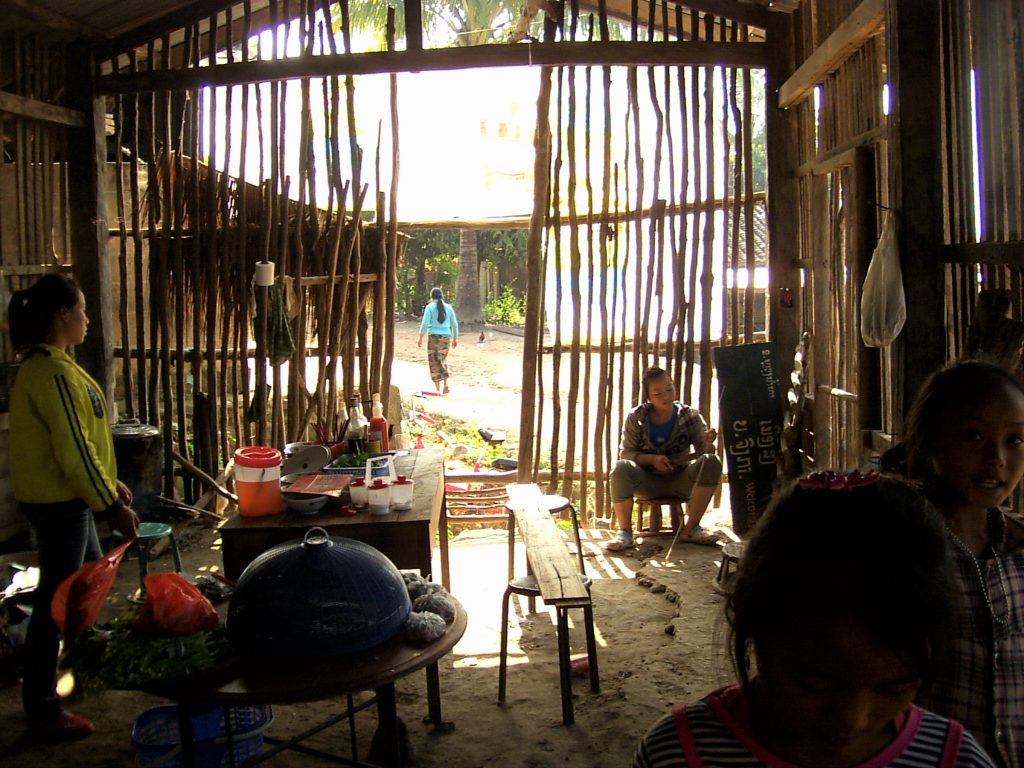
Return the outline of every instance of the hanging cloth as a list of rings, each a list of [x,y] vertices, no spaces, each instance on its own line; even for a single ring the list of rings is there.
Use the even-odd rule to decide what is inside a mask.
[[[278,366],[287,361],[294,353],[296,348],[283,293],[279,281],[275,280],[274,284],[268,288],[267,303],[268,310],[267,323],[267,360],[274,366]],[[255,335],[258,335],[258,330],[261,325],[261,318],[257,302],[257,310],[254,316]]]

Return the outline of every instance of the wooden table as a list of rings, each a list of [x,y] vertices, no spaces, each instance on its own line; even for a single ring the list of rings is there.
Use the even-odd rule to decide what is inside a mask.
[[[442,637],[425,646],[416,646],[404,641],[401,632],[386,643],[367,650],[330,660],[278,659],[237,659],[222,672],[189,681],[149,685],[145,690],[178,702],[183,745],[192,745],[190,705],[219,704],[227,707],[310,702],[347,697],[362,691],[374,691],[378,717],[378,742],[387,750],[380,758],[387,768],[396,768],[402,764],[402,742],[395,697],[395,681],[421,669],[427,670],[428,717],[439,731],[451,730],[451,725],[442,722],[438,660],[449,652],[464,634],[468,618],[463,606],[456,601],[456,616]],[[302,741],[336,723],[354,717],[355,711],[350,698],[345,711],[307,729],[254,759],[260,761],[287,749],[315,752],[299,745]],[[316,752],[333,760],[361,766],[367,764]],[[186,750],[184,765],[188,767],[190,750]]]
[[[312,516],[305,516],[286,510],[276,515],[261,517],[244,517],[235,512],[220,528],[225,576],[236,580],[248,564],[260,554],[274,546],[290,540],[301,539],[309,528],[316,526],[326,529],[329,535],[355,539],[375,547],[388,557],[399,569],[418,569],[424,577],[431,575],[433,549],[443,515],[445,478],[444,453],[442,449],[428,448],[413,451],[395,460],[396,471],[411,477],[415,483],[411,509],[402,511],[392,510],[388,515],[372,515],[366,510],[348,518],[335,516],[327,512]],[[442,571],[448,571],[446,532],[442,531],[441,551]]]

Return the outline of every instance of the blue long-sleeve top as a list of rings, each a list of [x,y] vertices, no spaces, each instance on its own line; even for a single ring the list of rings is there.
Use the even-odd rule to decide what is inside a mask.
[[[459,336],[459,327],[455,312],[451,304],[443,301],[445,312],[445,321],[439,322],[437,318],[438,314],[437,301],[430,301],[425,308],[419,332],[423,334],[449,336],[458,341]]]

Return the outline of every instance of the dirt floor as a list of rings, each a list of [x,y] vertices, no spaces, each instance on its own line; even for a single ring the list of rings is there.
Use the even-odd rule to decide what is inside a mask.
[[[507,703],[496,704],[502,595],[506,581],[506,532],[482,529],[461,534],[451,542],[452,592],[466,608],[470,622],[463,638],[440,664],[443,717],[454,724],[452,732],[438,733],[421,720],[426,713],[425,675],[417,673],[397,683],[398,712],[408,729],[413,764],[427,768],[493,766],[535,768],[552,766],[627,767],[640,734],[674,703],[693,699],[732,678],[720,617],[722,600],[711,587],[722,556],[720,548],[678,544],[668,562],[662,561],[671,538],[667,534],[646,537],[634,551],[610,555],[600,549],[609,532],[596,528],[583,531],[583,546],[593,591],[601,684],[601,693],[590,693],[587,677],[574,677],[575,725],[563,726],[561,720],[554,615],[540,603],[536,613],[529,613],[525,599],[514,603],[511,616]],[[72,709],[95,720],[98,732],[82,742],[52,747],[32,743],[24,734],[18,684],[0,688],[0,766],[126,766],[136,764],[131,735],[133,721],[144,710],[167,702],[143,693],[118,691],[74,701]],[[450,360],[452,395],[431,399],[430,408],[482,424],[492,424],[496,415],[510,414],[502,429],[517,425],[521,338],[489,330],[482,345],[476,342],[480,329],[468,332]],[[198,574],[221,568],[217,527],[188,522],[175,527],[187,573]],[[340,711],[344,701],[275,707],[268,735],[284,738],[302,731],[312,722]],[[395,380],[413,387],[430,387],[423,351],[416,348],[416,325],[399,324]],[[105,610],[111,615],[124,610],[138,577],[134,562],[126,564]],[[349,747],[348,728],[342,723],[312,738],[310,746],[344,754]],[[372,709],[356,717],[360,755],[364,757],[376,723]],[[268,763],[277,766],[317,766],[331,763],[306,755],[285,752]],[[581,615],[573,615],[572,648],[574,656],[586,653]],[[705,521],[712,526],[729,526],[728,508],[711,509]],[[166,553],[151,564],[151,571],[172,567]]]

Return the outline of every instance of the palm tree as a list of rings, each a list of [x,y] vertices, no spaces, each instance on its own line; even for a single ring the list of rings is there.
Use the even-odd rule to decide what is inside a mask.
[[[423,0],[422,8],[424,39],[435,45],[446,45],[450,47],[466,47],[507,41],[522,13],[522,3],[508,0]],[[484,319],[480,297],[479,272],[478,232],[471,230],[459,230],[459,270],[457,292],[460,319],[467,324],[481,324]],[[355,0],[349,3],[353,26],[368,30],[383,30],[388,4],[376,0]],[[404,3],[395,3],[397,35],[403,35],[405,30]]]

